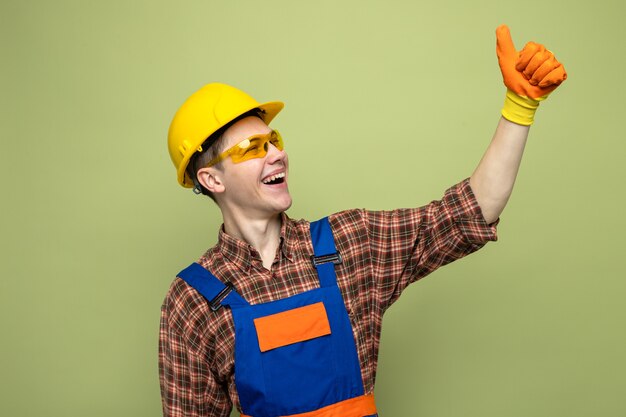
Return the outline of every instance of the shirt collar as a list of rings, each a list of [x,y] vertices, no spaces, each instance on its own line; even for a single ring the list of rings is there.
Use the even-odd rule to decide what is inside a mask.
[[[224,224],[220,228],[218,239],[218,248],[224,257],[238,266],[241,270],[248,270],[252,261],[253,257],[260,259],[258,252],[251,245],[244,241],[227,234],[224,230]],[[295,244],[296,231],[293,222],[285,213],[281,213],[281,224],[279,248],[281,255],[290,261],[293,261],[293,251]]]
[[[294,223],[284,212],[280,214],[282,223],[281,228],[281,235],[280,249],[282,253],[289,261],[293,262],[293,254],[296,243],[296,232]]]

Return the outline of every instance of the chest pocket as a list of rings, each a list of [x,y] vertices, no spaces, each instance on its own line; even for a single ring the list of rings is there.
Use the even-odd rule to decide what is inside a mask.
[[[254,323],[261,352],[266,352],[274,349],[317,338],[331,334],[330,326],[326,310],[323,302],[318,302],[313,304],[254,319]]]

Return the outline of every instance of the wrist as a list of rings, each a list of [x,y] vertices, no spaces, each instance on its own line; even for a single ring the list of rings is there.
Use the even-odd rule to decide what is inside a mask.
[[[507,89],[504,104],[502,110],[502,116],[506,119],[514,123],[526,126],[530,126],[534,121],[534,116],[540,102],[547,97],[541,97],[536,99],[532,99],[528,97],[521,96],[509,89]]]

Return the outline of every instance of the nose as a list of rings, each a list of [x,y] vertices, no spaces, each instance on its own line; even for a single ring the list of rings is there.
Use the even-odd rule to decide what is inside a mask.
[[[267,152],[267,161],[269,164],[273,164],[277,162],[277,161],[284,160],[288,157],[284,149],[280,151],[277,147],[270,143],[268,143],[269,146]]]

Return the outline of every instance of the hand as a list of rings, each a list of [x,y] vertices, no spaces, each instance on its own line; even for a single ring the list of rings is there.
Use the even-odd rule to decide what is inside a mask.
[[[496,50],[504,82],[507,88],[521,97],[533,99],[538,101],[544,99],[566,79],[567,75],[563,66],[554,56],[552,52],[546,49],[543,45],[532,42],[527,43],[523,50],[518,53],[512,41],[509,29],[506,25],[501,25],[496,30],[497,41]]]

